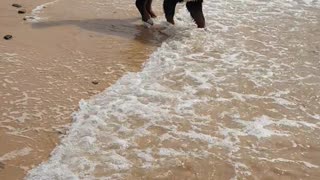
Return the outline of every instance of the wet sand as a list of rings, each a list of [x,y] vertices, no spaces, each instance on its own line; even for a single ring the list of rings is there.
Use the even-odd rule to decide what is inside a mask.
[[[43,9],[41,16],[50,17],[37,23],[33,23],[23,20],[23,17],[28,16],[35,7],[46,2],[38,0],[30,1],[18,1],[27,11],[26,15],[17,14],[18,9],[11,6],[14,1],[2,0],[0,6],[0,96],[0,179],[22,179],[28,170],[47,159],[55,146],[59,143],[59,139],[65,134],[67,125],[73,120],[71,115],[78,107],[78,102],[82,99],[86,99],[100,92],[112,84],[126,72],[139,71],[150,53],[166,38],[152,30],[144,28],[139,21],[139,17],[131,1],[124,1],[106,6],[101,9],[94,9],[94,7],[86,7],[84,1],[78,3],[72,0],[67,2],[60,1]],[[13,39],[6,41],[2,37],[7,34],[13,35]],[[83,11],[85,7],[92,11]],[[130,4],[129,9],[124,4]]]

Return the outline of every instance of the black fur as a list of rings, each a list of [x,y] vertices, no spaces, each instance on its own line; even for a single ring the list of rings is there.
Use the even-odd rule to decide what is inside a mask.
[[[203,14],[202,7],[203,0],[194,0],[192,1],[188,1],[186,4],[187,8],[190,13],[191,16],[194,20],[198,27],[199,28],[204,28],[205,26],[205,19]],[[142,17],[142,20],[152,25],[153,23],[151,19],[151,18],[156,17],[152,10],[152,0],[136,0],[136,5]],[[184,1],[182,0],[164,0],[163,7],[165,14],[165,16],[168,22],[174,24],[174,20],[175,10],[177,3],[182,2]]]

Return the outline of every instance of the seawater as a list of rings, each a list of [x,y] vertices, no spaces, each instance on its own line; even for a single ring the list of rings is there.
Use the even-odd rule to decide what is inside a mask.
[[[274,0],[270,1],[256,0],[208,0],[203,4],[208,26],[205,30],[197,29],[185,9],[180,10],[176,16],[177,25],[166,30],[172,37],[153,53],[146,62],[142,71],[137,73],[128,73],[103,92],[86,101],[80,101],[80,110],[74,114],[74,121],[67,134],[53,152],[51,158],[29,172],[26,179],[192,179],[317,179],[320,174],[320,26],[320,2],[316,0]]]

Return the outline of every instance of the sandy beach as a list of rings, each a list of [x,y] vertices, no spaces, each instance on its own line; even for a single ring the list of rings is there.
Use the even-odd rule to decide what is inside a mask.
[[[175,26],[165,24],[161,6],[162,0],[155,1],[154,9],[160,17],[152,28],[146,29],[140,21],[139,15],[132,0],[59,0],[45,1],[35,0],[31,2],[2,0],[0,7],[0,179],[51,180],[65,180],[92,179],[96,180],[125,179],[135,180],[148,179],[168,180],[173,179],[229,179],[290,180],[294,179],[317,180],[320,175],[320,61],[320,0],[252,0],[204,1],[203,9],[206,20],[206,29],[198,29],[183,3],[179,4],[175,16]],[[21,8],[12,7],[12,3],[22,4]]]
[[[126,72],[134,72],[140,70],[151,51],[161,43],[161,37],[155,38],[153,31],[146,29],[142,26],[137,13],[131,1],[122,1],[123,4],[111,4],[101,10],[94,7],[82,7],[83,3],[76,1],[58,1],[53,3],[36,0],[30,1],[19,1],[1,0],[0,5],[0,33],[1,37],[0,44],[0,112],[1,116],[0,125],[0,179],[7,180],[22,179],[29,169],[47,159],[50,153],[59,142],[59,138],[65,134],[66,126],[72,121],[72,114],[78,107],[78,102],[82,99],[86,99],[100,92],[112,84]],[[35,23],[34,14],[47,18]],[[8,34],[14,37],[10,40],[5,40],[1,38]],[[22,8],[11,7],[12,3],[22,4]],[[18,14],[18,9],[25,9],[27,14]],[[38,11],[33,14],[32,10],[37,7]],[[46,2],[50,3],[44,6],[38,7]],[[27,20],[22,19],[27,16],[32,16]],[[129,9],[124,4],[130,4]]]

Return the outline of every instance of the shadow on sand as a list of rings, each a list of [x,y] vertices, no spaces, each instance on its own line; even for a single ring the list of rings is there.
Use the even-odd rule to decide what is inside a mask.
[[[147,44],[154,46],[158,46],[165,40],[169,37],[163,34],[158,31],[153,29],[149,29],[143,26],[136,23],[140,18],[130,18],[128,19],[99,19],[77,20],[70,20],[52,21],[33,23],[32,26],[34,28],[46,28],[58,26],[66,26],[71,25],[76,26],[89,31],[116,36],[124,37],[130,39],[136,40],[142,43]]]

